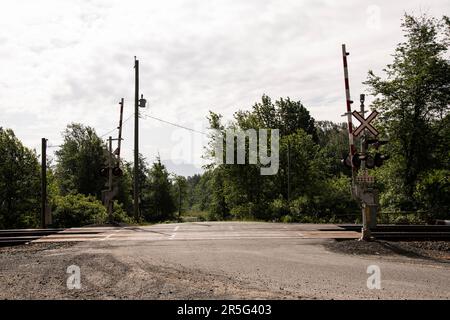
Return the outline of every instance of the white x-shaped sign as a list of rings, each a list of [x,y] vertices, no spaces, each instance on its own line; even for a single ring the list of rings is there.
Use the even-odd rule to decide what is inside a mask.
[[[356,137],[359,136],[364,129],[366,129],[370,131],[374,136],[376,136],[380,133],[369,123],[378,115],[378,111],[373,111],[365,120],[364,115],[361,115],[358,111],[353,111],[352,115],[361,123],[352,134]]]

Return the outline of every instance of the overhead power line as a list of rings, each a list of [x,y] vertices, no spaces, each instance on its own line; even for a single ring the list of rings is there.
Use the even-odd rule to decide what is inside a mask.
[[[156,117],[143,113],[139,114],[142,115],[144,119],[146,119],[150,118],[170,125],[187,130],[193,132],[198,133],[203,135],[207,135],[207,133],[200,131],[181,125]],[[100,138],[102,138],[118,129],[119,128],[115,128],[101,135]],[[132,113],[124,120],[122,124],[124,124],[130,120],[133,117],[134,113]],[[47,148],[58,148],[62,146],[63,145],[47,145]]]
[[[100,136],[100,138],[102,138],[107,135],[115,131],[115,130],[119,130],[118,129],[117,127],[107,132]],[[131,119],[134,114],[133,112],[132,114],[131,114],[124,120],[122,124],[124,124],[129,120]]]
[[[146,118],[150,118],[167,124],[184,129],[190,131],[201,134],[206,135],[207,135],[207,133],[190,128],[171,122],[146,114],[141,114]]]

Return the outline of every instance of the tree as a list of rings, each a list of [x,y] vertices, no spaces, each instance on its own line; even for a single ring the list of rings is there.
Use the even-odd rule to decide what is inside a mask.
[[[318,121],[316,125],[318,143],[320,147],[320,156],[324,161],[324,167],[323,172],[332,176],[337,176],[342,173],[350,176],[352,170],[341,164],[341,159],[348,155],[349,151],[347,123],[334,123],[330,121]]]
[[[315,120],[311,117],[309,112],[300,101],[293,101],[288,97],[285,99],[281,98],[273,103],[271,99],[267,95],[263,95],[260,102],[254,104],[251,111],[239,111],[235,113],[235,123],[243,130],[251,128],[280,129],[280,135],[283,136],[295,133],[299,129],[303,129],[307,134],[312,135],[315,141],[317,140],[317,135],[315,127]],[[220,121],[220,116],[215,115],[215,117],[210,115],[210,120]],[[215,122],[211,121],[211,127],[213,127],[214,123]]]
[[[140,217],[132,217],[138,220],[146,216],[151,209],[152,204],[150,198],[151,189],[150,191],[149,168],[148,164],[143,154],[138,154],[138,177],[139,199],[139,205]],[[117,198],[125,207],[129,215],[133,216],[133,201],[132,196],[134,193],[134,163],[124,162],[124,175],[119,183],[119,193]]]
[[[106,178],[100,176],[100,170],[107,162],[107,153],[102,140],[98,137],[93,128],[81,124],[71,123],[63,133],[63,137],[64,141],[61,147],[56,153],[57,157],[56,173],[61,194],[63,195],[80,193],[86,195],[92,195],[101,200],[101,191],[105,188]]]
[[[438,152],[443,144],[449,146],[443,140],[449,140],[442,133],[448,125],[444,123],[444,118],[448,117],[450,101],[450,65],[447,53],[450,42],[450,19],[446,17],[439,21],[426,16],[414,17],[405,13],[402,25],[405,32],[406,41],[399,44],[395,50],[393,63],[388,65],[384,70],[386,78],[382,78],[369,71],[368,79],[365,83],[370,87],[371,92],[376,98],[372,106],[382,112],[378,122],[382,127],[383,131],[390,139],[390,150],[393,155],[390,165],[385,167],[392,170],[384,176],[395,181],[390,180],[391,193],[396,194],[399,202],[391,204],[402,209],[415,209],[420,206],[414,194],[420,176],[429,170],[436,169],[446,166],[450,163],[448,152],[443,156]]]
[[[287,157],[289,153],[290,163],[290,182],[292,194],[295,198],[308,192],[311,199],[315,190],[320,189],[316,186],[320,183],[321,173],[319,169],[320,157],[318,156],[319,148],[317,144],[318,137],[315,122],[301,102],[281,98],[273,103],[269,96],[263,95],[261,101],[255,104],[250,111],[239,111],[234,114],[234,119],[226,128],[221,122],[221,116],[211,112],[208,118],[211,128],[222,131],[226,136],[228,129],[244,130],[256,129],[279,129],[281,133],[280,150],[280,167],[278,173],[273,176],[261,176],[261,163],[240,165],[214,164],[208,167],[213,170],[211,188],[210,210],[216,218],[223,219],[230,215],[236,218],[276,219],[289,208],[286,203],[288,196],[288,178]],[[214,154],[213,142],[209,142],[208,155],[211,159]],[[248,162],[249,153],[247,147],[245,157]]]
[[[215,220],[223,220],[229,216],[229,209],[226,200],[225,196],[226,192],[224,187],[225,181],[224,177],[225,173],[224,167],[222,166],[212,171],[212,176],[209,184],[211,192],[210,201],[208,208],[209,212],[211,213],[211,217]]]
[[[0,126],[0,228],[12,228],[37,227],[39,224],[40,202],[40,173],[39,164],[35,153],[24,146],[15,135],[11,129],[4,129]]]
[[[194,211],[208,211],[211,204],[211,194],[214,189],[211,187],[212,181],[212,177],[214,173],[214,170],[207,170],[201,175],[195,175],[192,177],[188,177],[187,181],[188,181],[189,190],[188,195],[189,208]],[[198,178],[198,182],[196,181]]]
[[[122,205],[123,209],[130,218],[130,219],[135,218],[133,215],[133,182],[132,184],[133,178],[133,172],[132,165],[126,161],[122,161],[122,165],[121,166],[123,174],[122,176],[115,178],[118,188],[118,193],[115,198],[118,202]],[[140,166],[139,168],[142,173],[142,167]],[[145,174],[143,174],[145,181],[146,177]],[[142,184],[141,187],[145,187]],[[139,180],[142,181],[142,178]]]
[[[188,184],[188,183],[185,177],[177,175],[174,175],[174,178],[172,192],[173,198],[177,208],[178,212],[178,216],[181,216],[182,211],[183,211],[187,204]]]
[[[194,209],[193,208],[195,204],[196,205],[198,201],[196,197],[195,191],[197,186],[198,186],[202,178],[202,175],[198,174],[194,174],[193,176],[188,176],[186,179],[186,207],[190,210]]]
[[[172,185],[169,179],[169,173],[158,157],[149,171],[149,210],[143,213],[147,221],[160,221],[170,219],[175,210],[175,205],[172,197],[171,190]]]

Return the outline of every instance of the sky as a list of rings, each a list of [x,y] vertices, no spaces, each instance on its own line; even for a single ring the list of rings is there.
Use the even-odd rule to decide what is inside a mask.
[[[2,1],[0,18],[0,126],[13,129],[17,137],[28,147],[40,151],[41,138],[48,138],[50,146],[58,146],[62,141],[62,132],[69,123],[76,122],[94,127],[102,138],[117,137],[120,97],[125,101],[122,152],[124,158],[131,161],[133,157],[134,55],[140,62],[140,91],[148,101],[146,109],[141,109],[140,130],[140,151],[151,164],[158,155],[170,171],[182,175],[191,175],[202,171],[204,147],[208,138],[201,133],[208,129],[206,117],[209,110],[222,114],[225,121],[229,121],[237,110],[247,110],[265,94],[274,99],[285,97],[301,101],[316,120],[344,121],[345,103],[341,45],[345,43],[349,52],[350,89],[353,100],[358,101],[359,93],[368,93],[363,83],[369,69],[382,76],[382,68],[391,61],[396,44],[404,40],[400,24],[404,12],[418,15],[424,13],[438,17],[450,14],[450,2],[446,0],[371,1],[347,0],[169,0],[162,1],[78,0],[22,0]],[[195,130],[191,131],[156,120],[151,116]],[[56,147],[49,149],[51,157]]]

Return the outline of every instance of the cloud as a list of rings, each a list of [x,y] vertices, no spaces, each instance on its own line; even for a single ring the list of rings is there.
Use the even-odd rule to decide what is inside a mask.
[[[317,119],[339,121],[344,108],[344,96],[341,51],[341,44],[346,43],[350,52],[349,63],[351,90],[354,97],[366,89],[360,84],[366,77],[368,68],[379,72],[391,59],[390,55],[401,38],[400,20],[404,11],[425,12],[439,16],[447,6],[447,1],[437,0],[430,4],[424,0],[398,1],[270,0],[179,0],[165,1],[49,0],[33,1],[19,0],[3,5],[0,14],[0,57],[2,64],[0,83],[0,125],[12,128],[27,145],[36,146],[43,135],[56,145],[61,139],[59,134],[69,122],[81,122],[94,127],[102,134],[116,127],[118,122],[118,100],[125,97],[125,117],[133,112],[134,77],[133,56],[139,56],[141,76],[141,91],[149,102],[149,108],[143,112],[190,127],[205,127],[208,110],[220,111],[228,120],[237,109],[249,108],[265,93],[274,98],[289,96],[302,101]],[[176,170],[173,137],[179,135],[178,129],[151,119],[141,119],[141,152],[151,160],[159,150],[163,160]],[[201,156],[203,146],[196,144],[176,173],[183,174]],[[124,156],[132,160],[132,119],[124,127]],[[186,131],[188,137],[196,134]]]

